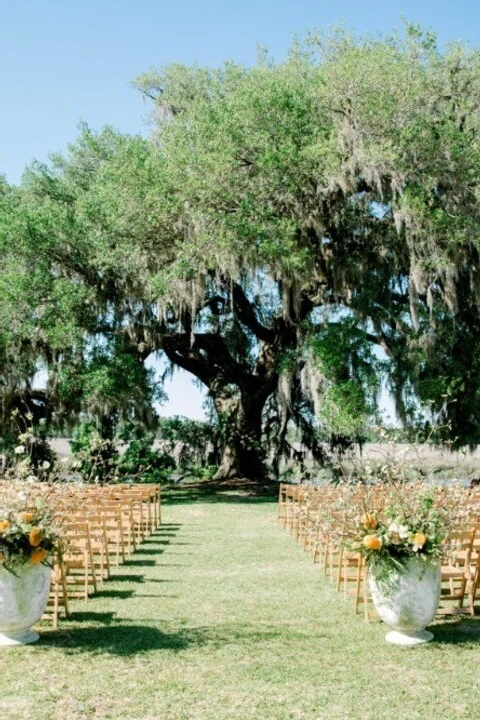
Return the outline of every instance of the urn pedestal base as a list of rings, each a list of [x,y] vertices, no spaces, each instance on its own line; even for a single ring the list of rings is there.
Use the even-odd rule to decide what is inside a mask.
[[[393,630],[386,634],[385,639],[390,643],[398,645],[409,646],[423,644],[431,641],[434,637],[433,633],[425,630],[416,632],[411,634],[407,634],[394,630]]]
[[[4,646],[21,645],[33,643],[37,642],[39,638],[39,634],[30,630],[25,630],[25,631],[6,633],[0,633],[0,646]]]

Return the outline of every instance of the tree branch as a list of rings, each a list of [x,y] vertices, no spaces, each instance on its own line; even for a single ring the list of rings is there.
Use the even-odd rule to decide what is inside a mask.
[[[236,283],[227,283],[231,290],[235,313],[239,321],[245,326],[260,340],[267,342],[273,342],[275,338],[275,332],[271,329],[264,326],[258,319],[256,315],[252,304],[248,299],[240,285]],[[228,286],[225,280],[224,285]]]

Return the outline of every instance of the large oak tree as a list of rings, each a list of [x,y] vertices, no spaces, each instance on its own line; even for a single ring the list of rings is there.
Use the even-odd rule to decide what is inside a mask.
[[[294,423],[316,455],[322,455],[318,427],[337,440],[354,438],[375,407],[381,367],[395,397],[399,415],[407,422],[422,403],[430,402],[460,443],[479,441],[479,301],[480,55],[457,45],[440,54],[433,37],[410,26],[404,36],[372,41],[338,34],[325,39],[315,34],[293,48],[286,62],[276,63],[264,56],[252,69],[229,62],[219,69],[176,66],[140,77],[136,85],[153,101],[155,125],[151,140],[124,137],[108,129],[97,135],[86,129],[66,156],[55,158],[50,167],[33,167],[19,190],[4,189],[9,218],[2,231],[7,254],[24,290],[10,302],[19,322],[7,329],[5,346],[8,357],[45,358],[57,397],[104,406],[104,415],[121,406],[140,415],[152,402],[153,385],[142,364],[151,353],[161,353],[206,384],[221,424],[225,448],[218,476],[263,474],[267,458],[274,468],[285,448],[287,426]],[[130,379],[116,386],[111,379],[129,357]],[[387,360],[380,364],[374,347],[381,347]]]

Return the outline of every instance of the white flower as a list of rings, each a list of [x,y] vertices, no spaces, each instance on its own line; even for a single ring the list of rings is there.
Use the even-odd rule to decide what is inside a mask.
[[[32,484],[36,482],[37,480],[36,476],[32,475],[30,475],[26,478],[26,482],[29,482],[27,483]]]
[[[14,452],[15,454],[20,455],[24,453],[25,451],[25,446],[23,445],[19,445],[15,447]]]
[[[68,464],[70,460],[71,459],[67,456],[66,456],[62,458],[61,461],[62,464]]]
[[[45,460],[45,461],[42,462],[42,466],[41,466],[43,470],[45,470],[49,469],[51,465],[50,462]]]
[[[408,526],[399,524],[394,522],[389,525],[388,530],[391,534],[397,535],[401,539],[406,539],[409,535],[409,530]]]

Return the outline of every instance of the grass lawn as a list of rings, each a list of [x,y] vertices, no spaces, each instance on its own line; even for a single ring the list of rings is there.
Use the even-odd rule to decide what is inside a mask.
[[[480,718],[480,619],[441,620],[432,627],[437,641],[417,648],[398,648],[384,642],[386,628],[377,621],[367,625],[321,576],[320,571],[276,522],[276,502],[235,496],[203,498],[174,496],[163,507],[164,524],[90,603],[72,602],[73,616],[56,631],[40,624],[41,640],[37,645],[1,649],[0,666],[0,707],[3,719],[74,720],[97,718],[136,718],[162,720],[301,720],[359,718],[370,720]]]

